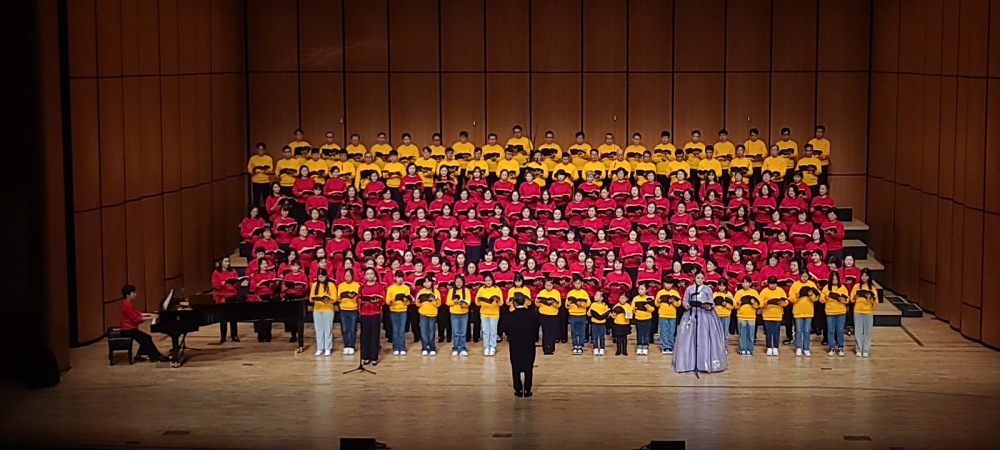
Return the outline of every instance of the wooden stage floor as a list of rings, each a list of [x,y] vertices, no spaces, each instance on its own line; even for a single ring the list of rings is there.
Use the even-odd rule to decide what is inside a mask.
[[[314,357],[311,342],[302,355],[276,333],[276,342],[257,344],[249,324],[241,325],[244,342],[213,345],[219,331],[213,327],[189,338],[189,361],[181,369],[150,363],[108,365],[104,342],[72,350],[73,366],[55,389],[27,390],[6,384],[0,387],[0,446],[25,444],[130,448],[265,448],[283,449],[338,448],[339,437],[374,437],[396,449],[484,448],[551,449],[635,449],[652,440],[686,440],[690,449],[738,448],[965,449],[1000,447],[1000,354],[964,339],[945,324],[928,317],[904,320],[904,328],[875,328],[872,359],[855,358],[849,337],[847,357],[827,357],[815,339],[813,358],[797,358],[785,345],[779,358],[764,356],[762,347],[754,357],[741,357],[731,348],[729,371],[700,377],[672,373],[669,356],[571,356],[568,345],[560,345],[557,355],[538,358],[533,399],[513,397],[505,343],[495,358],[482,357],[481,344],[470,344],[471,356],[453,358],[447,350],[435,357],[420,357],[417,344],[406,357],[384,356],[376,375],[340,373],[357,365],[356,356],[341,356],[339,338],[332,357]],[[161,350],[168,343],[157,336]]]

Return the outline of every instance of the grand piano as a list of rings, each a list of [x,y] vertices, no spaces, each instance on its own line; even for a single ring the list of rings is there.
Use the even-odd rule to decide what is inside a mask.
[[[306,319],[306,300],[249,302],[242,301],[220,304],[215,304],[210,295],[195,295],[185,299],[174,299],[167,309],[157,312],[158,320],[151,325],[151,332],[166,334],[171,337],[171,345],[172,367],[180,367],[183,362],[183,338],[186,334],[198,331],[201,327],[233,320],[246,321],[269,319],[273,321],[286,323],[286,329],[297,331],[297,342],[296,353],[302,352],[304,344],[304,326]]]

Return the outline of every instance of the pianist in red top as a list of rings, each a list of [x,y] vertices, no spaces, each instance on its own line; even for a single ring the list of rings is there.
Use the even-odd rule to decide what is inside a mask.
[[[379,281],[374,268],[366,268],[365,273],[365,281],[360,290],[361,356],[363,364],[377,365],[379,357],[379,341],[381,321],[381,313],[382,307],[385,303],[385,285]]]
[[[121,336],[130,337],[140,345],[135,359],[139,361],[143,360],[143,355],[148,356],[151,362],[166,361],[170,360],[161,354],[154,344],[150,335],[138,329],[140,324],[146,320],[156,318],[155,314],[142,313],[136,309],[132,302],[137,298],[137,289],[128,283],[122,287],[121,291],[124,298],[121,304],[120,324]]]

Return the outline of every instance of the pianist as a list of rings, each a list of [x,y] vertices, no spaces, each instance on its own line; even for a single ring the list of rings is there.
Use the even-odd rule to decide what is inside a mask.
[[[120,324],[121,334],[123,336],[131,337],[140,345],[135,359],[138,361],[144,360],[143,355],[148,356],[151,362],[168,361],[169,359],[161,354],[153,342],[151,336],[139,329],[140,324],[145,321],[156,317],[156,314],[142,313],[136,309],[132,302],[137,296],[137,291],[135,287],[129,284],[125,284],[121,290],[124,299],[121,304]]]

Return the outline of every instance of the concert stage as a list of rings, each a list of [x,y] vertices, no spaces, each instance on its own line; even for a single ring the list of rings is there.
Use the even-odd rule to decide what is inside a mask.
[[[927,317],[903,320],[903,327],[875,327],[872,359],[855,358],[850,337],[845,358],[826,356],[814,338],[812,358],[797,357],[784,345],[778,358],[763,356],[763,333],[755,357],[740,357],[731,349],[729,371],[697,378],[671,372],[669,356],[571,356],[569,345],[560,345],[555,356],[538,356],[533,399],[513,397],[505,342],[496,357],[482,357],[480,344],[470,344],[470,357],[451,357],[445,343],[436,357],[421,357],[415,343],[406,357],[393,357],[385,343],[377,375],[340,373],[357,366],[357,356],[340,355],[339,329],[332,357],[314,357],[311,325],[307,325],[306,352],[297,355],[277,324],[273,343],[257,343],[248,324],[241,325],[243,342],[217,345],[218,330],[211,326],[188,338],[188,362],[177,370],[164,363],[126,363],[121,352],[115,366],[109,366],[104,342],[72,350],[73,368],[56,388],[35,391],[4,385],[0,395],[6,411],[0,417],[0,445],[50,445],[131,448],[336,448],[340,437],[374,437],[395,449],[486,448],[550,449],[636,449],[652,440],[686,440],[689,449],[740,448],[801,449],[996,448],[1000,435],[993,412],[1000,410],[1000,354],[961,337],[945,323]],[[162,350],[170,344],[164,335],[153,335]]]

